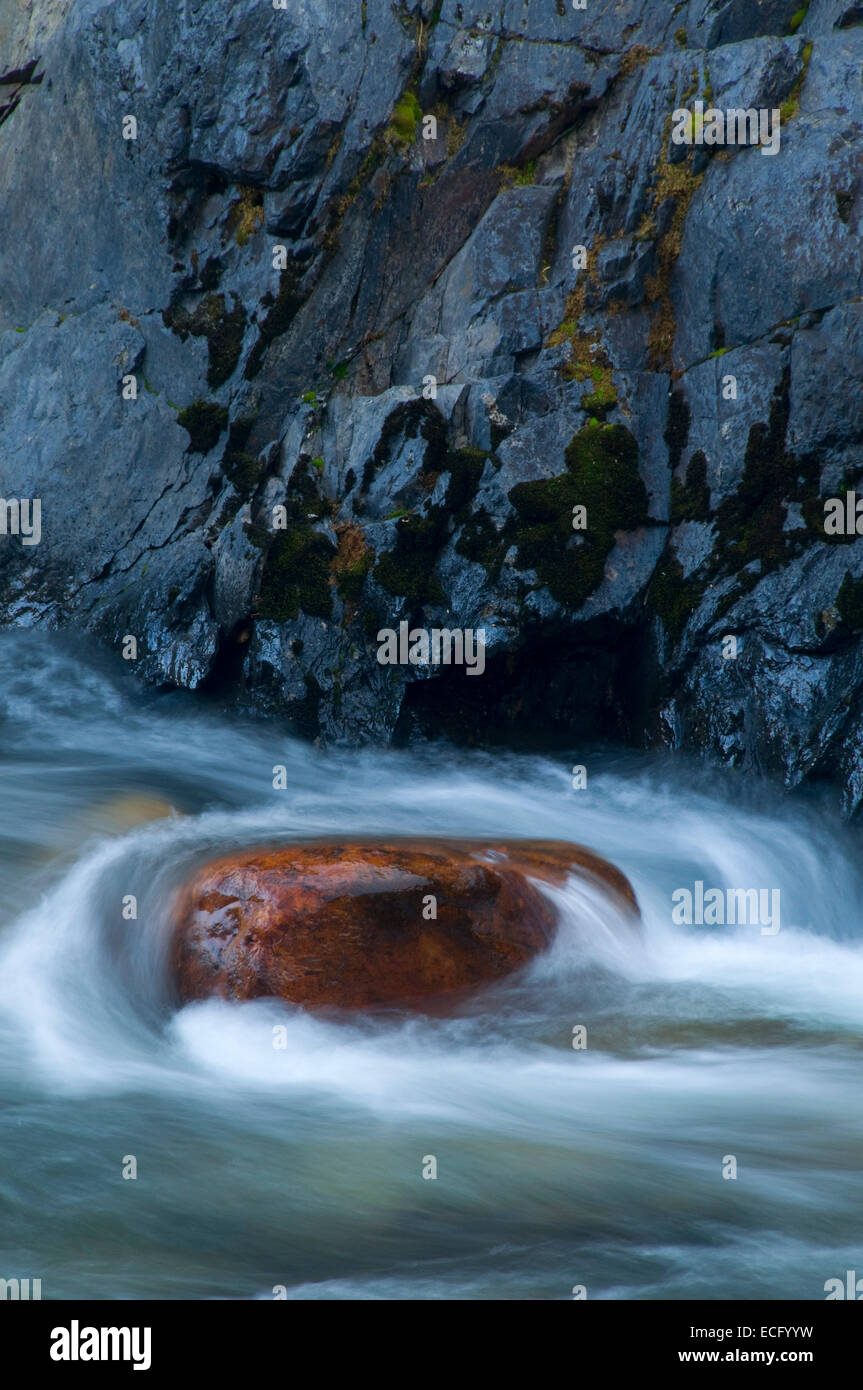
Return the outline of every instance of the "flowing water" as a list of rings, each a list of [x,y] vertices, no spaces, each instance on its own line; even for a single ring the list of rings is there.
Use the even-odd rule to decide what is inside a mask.
[[[688,762],[598,750],[550,759],[430,749],[325,752],[288,738],[275,724],[240,717],[186,695],[143,693],[130,673],[67,641],[18,633],[0,637],[0,1278],[42,1278],[44,1298],[272,1298],[280,1285],[290,1298],[568,1299],[577,1285],[591,1298],[824,1298],[824,1281],[863,1267],[863,930],[859,837],[818,804]],[[563,923],[552,951],[526,971],[441,1018],[391,1013],[328,1020],[276,1003],[175,1005],[165,967],[168,914],[173,887],[209,854],[256,843],[350,833],[567,838],[597,849],[628,873],[643,909],[643,940],[634,942],[602,899],[575,884],[557,893]],[[670,895],[700,878],[710,887],[779,888],[782,928],[674,926]],[[570,762],[588,764],[589,788],[572,790]],[[173,817],[134,823],[156,811],[155,800],[176,808]],[[287,766],[288,790],[273,790],[273,765]],[[136,895],[138,920],[123,919],[125,896]],[[287,1048],[273,1048],[274,1025],[287,1027]],[[572,1048],[576,1026],[587,1026],[587,1049]],[[427,1157],[437,1159],[437,1179],[422,1178]]]

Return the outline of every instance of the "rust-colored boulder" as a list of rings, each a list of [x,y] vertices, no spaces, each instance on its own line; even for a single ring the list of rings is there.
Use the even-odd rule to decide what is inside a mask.
[[[497,979],[523,965],[550,944],[558,919],[553,904],[530,879],[561,885],[569,872],[585,875],[605,886],[619,905],[638,911],[628,880],[608,862],[578,846],[554,841],[467,843],[438,840],[351,841],[336,843],[302,843],[243,852],[216,860],[202,868],[182,892],[177,904],[173,956],[180,996],[186,1001],[217,995],[235,1000],[277,996],[303,1005],[353,1008],[409,1003],[474,988]]]

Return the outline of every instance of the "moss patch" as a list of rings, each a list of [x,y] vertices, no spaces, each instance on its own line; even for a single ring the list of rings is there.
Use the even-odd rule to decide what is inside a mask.
[[[536,166],[537,161],[533,159],[521,167],[508,164],[499,165],[496,171],[499,176],[501,189],[517,186],[530,186],[535,182]]]
[[[658,615],[669,638],[676,643],[679,639],[691,615],[698,606],[704,591],[704,584],[693,580],[685,581],[681,564],[666,547],[646,593],[646,605]]]
[[[445,468],[449,471],[450,477],[445,498],[445,507],[457,523],[464,520],[469,513],[471,504],[476,494],[488,455],[485,451],[468,447],[462,449],[449,451],[444,461]]]
[[[517,484],[508,494],[518,519],[507,523],[501,541],[517,545],[519,567],[535,569],[538,579],[560,604],[577,610],[602,582],[606,560],[613,547],[615,530],[632,530],[647,521],[648,497],[638,470],[638,444],[624,426],[596,424],[585,425],[566,449],[567,472],[552,479]],[[582,532],[572,531],[573,506],[582,505],[587,509],[587,528]]]
[[[375,572],[375,579],[391,594],[402,597],[413,608],[444,602],[445,596],[435,571],[440,554],[454,527],[468,520],[482,473],[489,455],[486,451],[469,447],[455,450],[449,446],[445,423],[437,408],[427,401],[407,401],[395,408],[387,418],[373,454],[363,469],[363,488],[367,490],[375,473],[389,458],[395,439],[422,436],[426,446],[419,480],[431,489],[439,476],[450,474],[444,504],[431,507],[422,515],[409,512],[399,520],[394,550],[381,554]]]
[[[442,508],[435,507],[425,516],[410,515],[398,522],[395,549],[382,555],[375,570],[375,577],[384,589],[394,596],[402,597],[411,608],[445,602],[445,596],[439,580],[434,572],[440,552],[447,538],[447,516]]]
[[[249,540],[267,553],[255,609],[257,615],[281,622],[292,621],[302,611],[314,617],[329,618],[332,614],[331,567],[336,551],[328,537],[313,529],[315,520],[332,514],[333,506],[331,500],[321,495],[318,478],[307,456],[301,455],[292,473],[283,502],[287,519],[287,529],[274,532],[260,526],[248,524],[243,528]]]
[[[802,90],[804,86],[813,49],[813,45],[810,40],[804,46],[802,52],[802,68],[787,98],[780,106],[780,116],[782,124],[786,124],[798,114]]]
[[[208,346],[208,385],[215,390],[233,374],[240,356],[247,320],[246,309],[235,295],[233,309],[227,310],[225,295],[210,293],[192,312],[176,306],[163,312],[163,320],[184,342],[188,335],[206,337]]]
[[[348,523],[338,528],[339,545],[331,566],[332,574],[344,599],[352,603],[359,603],[366,576],[369,572],[374,561],[374,553],[366,543],[361,528],[353,523]]]
[[[708,521],[710,514],[710,490],[707,483],[707,458],[701,450],[692,455],[687,469],[685,482],[681,483],[679,479],[672,477],[671,490],[671,523],[675,525],[686,520],[697,521]]]
[[[601,368],[594,368],[600,377],[595,390],[582,398],[581,405],[593,418],[602,419],[617,405],[618,399],[617,392],[613,385],[607,378],[610,374],[610,368],[607,373]]]
[[[455,548],[458,553],[473,562],[481,564],[492,578],[496,578],[508,548],[511,543],[506,534],[496,528],[486,509],[480,506],[465,522]]]
[[[261,302],[267,313],[259,325],[259,334],[248,360],[244,374],[247,379],[253,378],[260,369],[265,353],[272,342],[288,330],[296,314],[305,301],[305,295],[300,289],[300,277],[297,265],[290,264],[280,272],[279,289],[275,297],[270,294],[265,295]]]
[[[325,619],[332,616],[332,597],[329,585],[330,566],[333,558],[333,547],[326,537],[303,527],[297,526],[277,533],[268,553],[262,577],[257,606],[259,616],[286,623],[297,618],[301,610],[308,615]]]
[[[189,433],[188,453],[206,453],[214,447],[227,424],[228,410],[214,401],[198,399],[179,412],[178,423]]]
[[[241,352],[247,317],[245,309],[238,299],[231,311],[224,310],[215,320],[208,335],[208,384],[215,389],[229,379],[235,369]]]
[[[376,472],[389,460],[394,442],[400,437],[412,440],[420,435],[427,442],[422,471],[425,475],[438,474],[443,471],[447,450],[446,428],[442,417],[432,402],[425,400],[408,400],[395,407],[386,418],[373,453],[365,462],[362,475],[362,491],[367,492]]]
[[[662,153],[656,171],[653,205],[653,217],[658,219],[661,207],[671,203],[671,215],[664,233],[656,245],[656,273],[645,280],[646,301],[654,307],[648,342],[648,364],[654,370],[668,369],[671,364],[671,353],[676,331],[676,325],[672,297],[672,275],[681,250],[684,227],[691,202],[703,178],[703,174],[693,174],[694,146],[682,162],[672,164],[667,156],[671,122],[670,116],[663,137]],[[690,98],[686,95],[682,102],[683,106]]]
[[[579,273],[579,280],[567,299],[563,320],[547,339],[546,346],[553,347],[568,343],[571,357],[558,368],[564,379],[593,383],[593,389],[583,400],[582,404],[592,415],[602,418],[617,404],[618,394],[613,381],[613,369],[611,361],[601,344],[599,329],[585,331],[580,327],[585,311],[587,290],[595,270],[598,253],[604,243],[604,238],[598,237],[588,254],[586,268]]]
[[[650,58],[659,55],[660,49],[652,49],[642,44],[635,44],[623,53],[619,69],[619,77],[625,78],[644,66]]]
[[[716,511],[721,556],[732,570],[741,569],[754,560],[760,560],[762,574],[775,568],[803,550],[805,533],[801,530],[786,532],[783,528],[787,513],[786,501],[806,501],[813,497],[819,475],[815,459],[798,459],[786,451],[785,442],[789,411],[790,370],[786,368],[772,403],[768,423],[754,424],[749,434],[741,483],[735,495],[725,500]]]
[[[394,143],[405,146],[412,144],[416,137],[417,127],[422,117],[422,110],[415,94],[407,90],[399,99],[392,113],[389,129],[390,137]]]
[[[231,204],[228,212],[227,227],[229,234],[233,234],[237,244],[241,247],[245,246],[255,232],[264,224],[263,194],[261,190],[247,185],[239,188],[240,197]]]
[[[228,440],[222,460],[222,471],[240,494],[249,495],[255,489],[266,473],[266,462],[245,451],[244,447],[254,423],[254,416],[238,418],[230,424]]]

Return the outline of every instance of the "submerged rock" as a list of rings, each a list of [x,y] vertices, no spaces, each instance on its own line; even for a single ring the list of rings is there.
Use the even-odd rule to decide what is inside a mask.
[[[277,996],[298,1004],[359,1008],[410,1002],[475,988],[503,977],[529,961],[551,943],[559,917],[552,902],[533,881],[562,886],[568,873],[578,873],[605,887],[618,908],[638,909],[630,884],[616,868],[590,851],[564,842],[528,841],[509,844],[410,840],[375,843],[358,840],[333,844],[313,843],[261,849],[224,857],[203,867],[181,893],[175,919],[173,970],[184,1002],[216,995],[235,1000]]]

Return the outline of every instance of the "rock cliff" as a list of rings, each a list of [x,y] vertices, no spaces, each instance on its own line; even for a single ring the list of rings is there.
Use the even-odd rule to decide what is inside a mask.
[[[612,737],[689,749],[778,773],[789,784],[830,777],[852,813],[863,798],[863,548],[824,531],[824,501],[863,483],[863,7],[846,0],[586,0],[497,1],[318,1],[0,0],[0,496],[41,500],[41,540],[0,537],[0,616],[5,623],[90,631],[118,650],[135,635],[138,673],[152,683],[235,691],[310,736],[367,743],[434,729],[465,737]],[[379,665],[376,633],[400,623],[486,631],[486,670],[478,680],[455,668]],[[701,100],[706,108],[781,111],[781,148],[770,157],[757,147],[674,143],[671,114]]]

